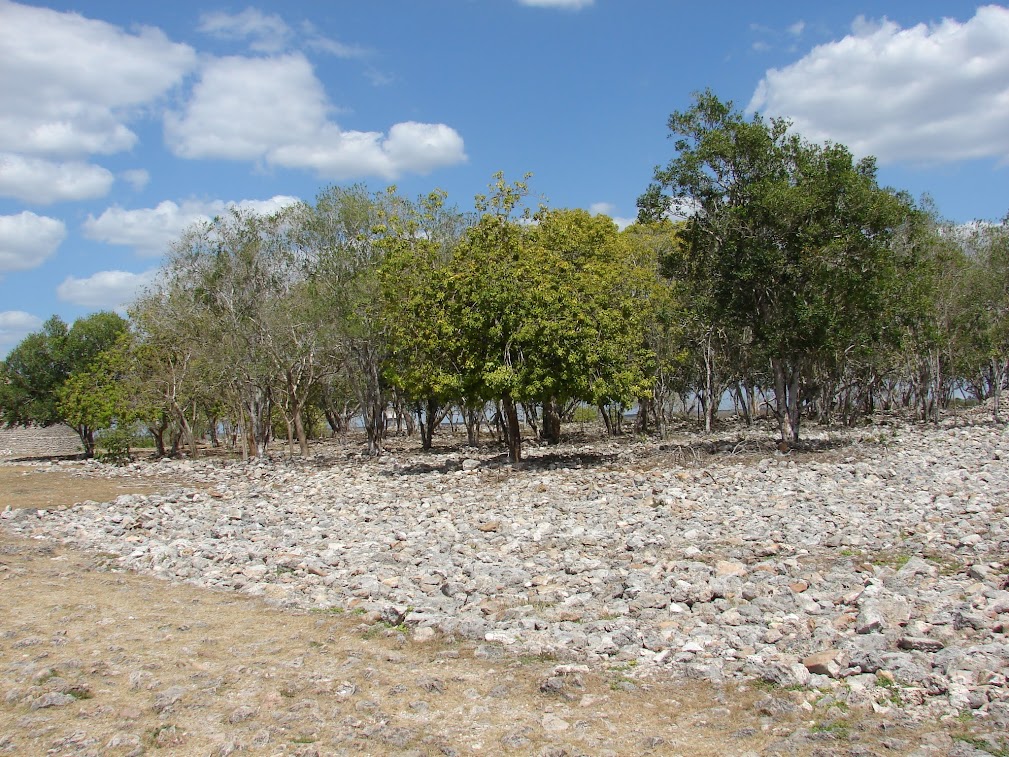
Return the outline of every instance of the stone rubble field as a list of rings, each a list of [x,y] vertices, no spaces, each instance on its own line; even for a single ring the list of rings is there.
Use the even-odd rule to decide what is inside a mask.
[[[305,459],[233,462],[206,459],[139,463],[120,469],[89,463],[49,463],[45,468],[86,474],[184,476],[193,486],[160,495],[124,495],[110,503],[89,502],[60,511],[6,509],[0,516],[0,529],[111,555],[112,565],[163,578],[258,596],[282,606],[359,614],[362,623],[398,627],[418,641],[441,636],[480,640],[476,655],[529,654],[565,662],[623,664],[628,680],[683,677],[719,683],[741,680],[801,693],[792,699],[808,711],[834,703],[845,710],[902,713],[916,723],[967,717],[1009,733],[1009,434],[1002,427],[960,418],[937,427],[898,424],[853,430],[809,431],[806,451],[782,455],[768,445],[768,429],[658,442],[627,439],[557,447],[530,447],[526,462],[515,468],[503,464],[498,450],[462,448],[430,453],[402,450],[371,460],[348,444]]]

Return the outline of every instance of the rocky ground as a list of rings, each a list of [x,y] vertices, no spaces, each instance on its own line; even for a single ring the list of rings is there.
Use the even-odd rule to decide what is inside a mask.
[[[101,553],[112,567],[260,598],[280,608],[320,611],[401,636],[410,643],[464,641],[483,662],[516,655],[619,672],[616,687],[682,680],[723,687],[744,683],[769,695],[753,706],[766,717],[805,717],[825,730],[860,719],[969,728],[970,736],[951,743],[882,738],[879,752],[926,754],[1009,754],[1009,519],[1009,432],[979,421],[953,419],[936,428],[895,424],[850,431],[812,431],[803,450],[783,455],[767,443],[767,429],[747,434],[731,430],[703,443],[695,436],[657,442],[625,440],[528,450],[528,461],[513,470],[495,450],[456,448],[424,454],[403,448],[377,460],[361,457],[356,446],[332,447],[313,458],[242,463],[201,460],[147,463],[115,470],[95,463],[54,463],[41,469],[82,475],[183,477],[191,485],[162,494],[132,494],[62,510],[8,509],[0,519],[4,531]],[[868,747],[845,746],[842,754],[872,754]]]

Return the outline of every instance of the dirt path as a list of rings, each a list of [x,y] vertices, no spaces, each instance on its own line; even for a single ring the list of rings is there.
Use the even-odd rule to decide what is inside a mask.
[[[765,691],[748,684],[717,689],[702,683],[631,680],[621,667],[595,668],[510,656],[499,647],[441,640],[417,642],[399,630],[355,616],[285,612],[254,599],[178,585],[115,570],[109,559],[38,540],[13,539],[0,533],[0,755],[226,755],[232,753],[274,755],[584,755],[902,754],[926,740],[922,733],[904,733],[894,720],[868,718],[854,723],[840,713],[836,723],[814,722],[801,692]],[[39,472],[29,466],[0,466],[0,510],[13,498],[21,505],[55,507],[168,485],[164,482],[113,480]]]

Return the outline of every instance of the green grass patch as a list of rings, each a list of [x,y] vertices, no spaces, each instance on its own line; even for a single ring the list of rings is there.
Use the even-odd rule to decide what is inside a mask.
[[[610,667],[611,670],[617,672],[623,672],[633,670],[638,664],[638,660],[628,660],[628,661],[620,663],[615,664]]]
[[[818,722],[814,724],[811,730],[813,733],[826,734],[845,741],[850,736],[850,724],[844,720],[836,720],[828,722]]]
[[[967,744],[976,749],[986,753],[995,757],[1009,757],[1009,748],[997,746],[982,738],[969,734],[953,734],[952,738],[957,741]]]

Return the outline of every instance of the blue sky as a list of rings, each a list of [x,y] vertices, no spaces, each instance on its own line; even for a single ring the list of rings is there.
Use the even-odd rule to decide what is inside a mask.
[[[260,3],[89,1],[23,4],[0,0],[0,356],[55,312],[68,321],[98,309],[122,307],[152,276],[167,245],[186,225],[238,202],[266,211],[298,199],[311,200],[326,185],[363,182],[376,191],[394,182],[409,197],[440,188],[465,210],[497,170],[514,180],[531,171],[531,189],[554,207],[582,207],[628,221],[657,164],[665,164],[674,154],[665,125],[670,112],[689,107],[692,93],[706,88],[746,109],[790,118],[805,138],[844,142],[857,154],[878,156],[881,183],[934,197],[942,214],[955,221],[1003,218],[1009,203],[1009,8],[962,2],[675,2],[671,0],[294,0]]]

